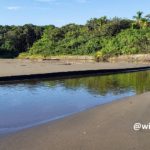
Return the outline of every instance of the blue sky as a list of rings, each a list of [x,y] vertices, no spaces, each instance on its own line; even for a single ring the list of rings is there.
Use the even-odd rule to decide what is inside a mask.
[[[126,18],[132,18],[133,14],[134,16],[137,11],[142,11],[146,14],[150,13],[150,4],[148,0],[144,0],[140,1],[136,0],[1,0],[0,3],[0,24],[3,25],[21,25],[25,24],[30,23],[38,25],[44,25],[53,24],[57,26],[61,26],[65,24],[72,23],[82,24],[87,23],[85,22],[91,18],[98,17],[100,17],[106,15],[109,17],[113,17],[116,16]]]

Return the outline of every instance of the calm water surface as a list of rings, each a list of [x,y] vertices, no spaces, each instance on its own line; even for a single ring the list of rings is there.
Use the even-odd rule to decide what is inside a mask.
[[[145,71],[143,72],[134,73],[111,75],[103,76],[87,77],[71,79],[60,80],[54,81],[49,80],[37,81],[32,81],[17,83],[0,83],[0,135],[26,128],[60,118],[74,113],[79,112],[92,107],[117,100],[125,97],[150,91],[150,71]]]

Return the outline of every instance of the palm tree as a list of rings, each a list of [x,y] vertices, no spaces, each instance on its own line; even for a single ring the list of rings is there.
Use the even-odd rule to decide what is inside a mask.
[[[141,28],[142,26],[142,21],[143,17],[142,19],[143,12],[142,11],[138,11],[136,16],[133,16],[134,20],[135,18],[137,23]]]
[[[142,18],[143,12],[139,11],[138,11],[136,16],[134,16],[132,17],[138,21],[140,21]]]

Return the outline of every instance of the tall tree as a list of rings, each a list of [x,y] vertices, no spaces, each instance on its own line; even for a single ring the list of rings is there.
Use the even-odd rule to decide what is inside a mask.
[[[142,25],[142,21],[143,17],[142,18],[143,12],[142,11],[138,11],[136,15],[137,16],[133,16],[134,19],[136,19],[137,26],[138,24],[141,29]]]

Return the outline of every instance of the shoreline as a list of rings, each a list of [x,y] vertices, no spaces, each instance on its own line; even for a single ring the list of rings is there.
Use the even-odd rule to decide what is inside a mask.
[[[9,59],[4,60],[0,59],[0,69],[1,67],[0,76],[0,81],[13,81],[20,80],[39,79],[43,79],[47,78],[56,79],[60,78],[77,77],[83,76],[100,75],[112,74],[121,73],[125,73],[138,71],[142,71],[148,69],[150,69],[150,64],[141,64],[121,62],[119,63],[82,63],[72,64],[60,63],[58,62],[52,63],[48,61],[42,61],[42,62],[26,60]]]
[[[31,128],[25,129],[16,133],[0,138],[0,149],[11,150],[27,150],[39,150],[43,149],[45,150],[49,149],[60,150],[81,150],[96,150],[100,149],[115,150],[127,150],[125,149],[132,150],[142,150],[140,149],[148,150],[150,145],[149,141],[150,135],[148,130],[142,131],[133,131],[133,127],[134,123],[139,122],[144,123],[148,123],[149,119],[150,111],[149,107],[150,105],[149,96],[150,98],[150,92],[126,98],[106,104],[89,109],[67,117],[37,126]]]

